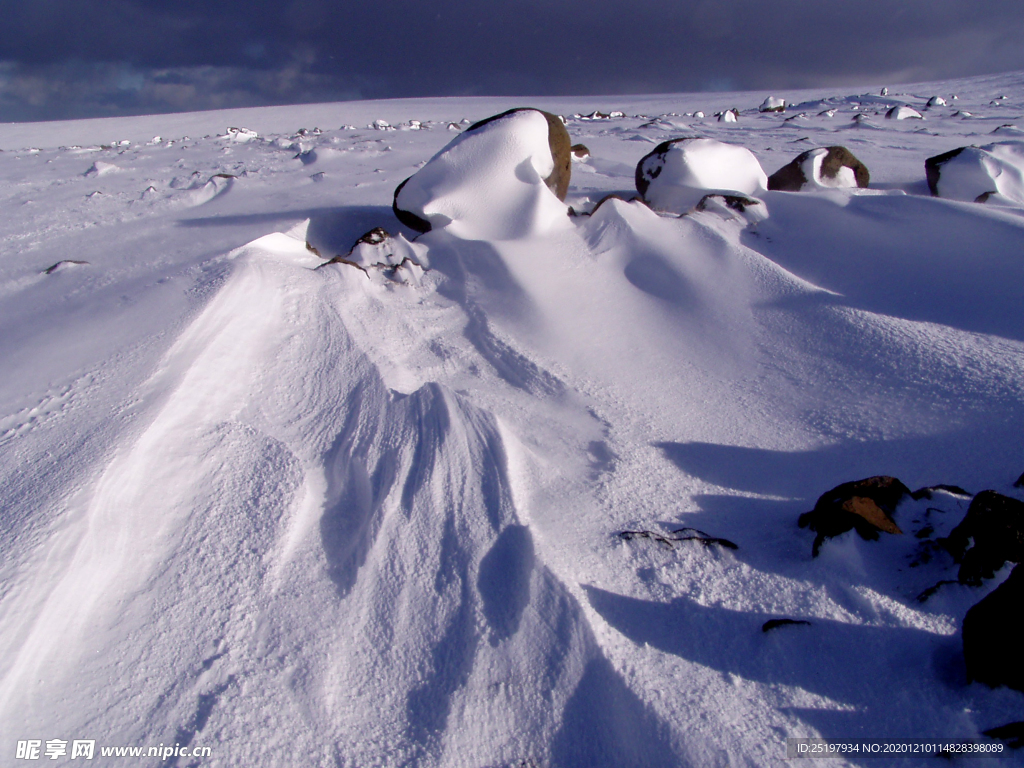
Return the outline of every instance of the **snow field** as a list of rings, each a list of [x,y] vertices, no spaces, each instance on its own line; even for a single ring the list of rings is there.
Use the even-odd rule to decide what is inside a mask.
[[[907,534],[865,543],[851,534],[827,543],[816,560],[795,520],[828,487],[874,473],[893,473],[913,488],[939,481],[1018,495],[1024,403],[1020,300],[1024,223],[1019,207],[929,198],[923,159],[980,139],[1024,110],[1020,75],[930,85],[891,97],[787,94],[788,113],[758,113],[763,94],[691,95],[536,104],[568,115],[570,137],[589,146],[563,206],[542,183],[547,135],[527,112],[522,132],[502,133],[481,159],[439,155],[464,117],[481,118],[512,106],[485,99],[340,105],[38,127],[39,151],[0,154],[8,208],[0,248],[0,340],[4,502],[0,540],[0,750],[23,738],[95,738],[109,744],[187,743],[215,748],[208,765],[699,766],[780,764],[787,737],[978,737],[979,731],[1024,717],[1020,693],[964,683],[957,629],[965,611],[993,587],[946,586],[923,603],[916,596],[956,570],[925,543],[958,523],[969,500],[949,493],[900,506],[896,520]],[[635,163],[661,141],[693,134],[739,147],[771,171],[812,146],[846,145],[871,168],[873,190],[756,191],[766,213],[750,218],[724,205],[670,216],[605,194],[632,197]],[[421,188],[452,223],[416,238],[391,217],[391,195],[400,181],[442,159],[452,165]],[[621,530],[669,531],[687,526],[734,541],[739,547],[619,539]],[[922,122],[878,119],[890,108],[950,92],[977,118],[934,103]],[[120,136],[204,136],[71,149],[99,129]],[[395,237],[354,251],[356,264],[328,263],[377,225]],[[425,267],[414,278],[370,265],[408,251]],[[736,124],[696,118],[736,105],[744,107]],[[784,617],[812,622],[762,632],[764,621]],[[0,127],[4,149],[31,128]],[[880,129],[855,128],[853,114],[869,115]],[[66,258],[89,263],[41,273]],[[84,175],[108,160],[119,171]]]

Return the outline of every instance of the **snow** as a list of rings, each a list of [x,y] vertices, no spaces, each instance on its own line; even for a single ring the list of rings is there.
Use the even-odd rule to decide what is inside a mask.
[[[754,154],[746,148],[712,139],[686,138],[659,147],[650,155],[641,160],[637,173],[638,183],[642,176],[647,188],[641,190],[645,199],[656,210],[684,213],[694,206],[708,191],[731,191],[749,195],[759,193],[767,189],[767,178]]]
[[[1017,73],[911,86],[790,92],[799,122],[757,112],[763,92],[535,99],[530,105],[566,116],[569,136],[592,153],[574,168],[565,204],[540,181],[551,163],[544,117],[526,111],[484,133],[452,131],[517,105],[499,98],[417,99],[0,126],[0,446],[0,750],[11,756],[19,739],[96,739],[98,746],[177,744],[213,748],[201,766],[758,766],[782,764],[787,737],[987,739],[981,731],[1024,719],[1024,694],[965,682],[959,627],[965,613],[1009,574],[977,588],[947,583],[922,603],[916,597],[957,571],[933,541],[961,520],[970,498],[940,491],[896,509],[901,535],[831,539],[811,558],[812,535],[795,521],[836,484],[885,472],[915,488],[940,482],[1024,496],[1012,483],[1024,469],[1024,202],[1002,190],[998,206],[930,196],[923,160],[970,144],[1003,159],[1020,156],[991,131],[1024,118],[1024,75]],[[871,169],[871,189],[819,188],[812,194],[765,191],[763,177],[810,148],[845,145]],[[412,175],[423,212],[439,225],[419,237],[393,217],[393,190]],[[955,91],[970,120],[933,107],[926,123],[879,119],[891,108]],[[634,199],[636,164],[660,143],[697,136],[666,156],[645,203]],[[739,546],[667,540],[684,526]],[[840,758],[828,766],[897,766],[911,760]],[[742,122],[699,121],[695,113],[719,114],[737,104]],[[786,618],[811,622],[762,631],[765,622]],[[1012,753],[986,765],[1020,764]]]
[[[1024,141],[1007,141],[980,146],[966,147],[957,155],[941,164],[935,192],[938,196],[954,200],[974,201],[983,196],[990,198],[998,195],[1002,200],[1018,205],[1024,205]]]

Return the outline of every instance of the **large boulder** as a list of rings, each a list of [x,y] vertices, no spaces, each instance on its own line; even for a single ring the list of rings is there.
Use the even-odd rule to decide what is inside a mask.
[[[813,510],[800,516],[799,527],[808,527],[817,533],[811,554],[816,557],[825,540],[839,535],[853,529],[865,540],[877,540],[880,532],[902,534],[901,530],[892,517],[899,502],[911,493],[909,488],[896,478],[888,476],[876,476],[842,484],[821,495]]]
[[[867,188],[871,176],[866,166],[848,150],[841,146],[824,147],[805,151],[788,164],[774,173],[768,179],[768,190],[798,191],[807,186],[814,187],[845,188]]]
[[[982,146],[962,147],[927,159],[925,163],[926,176],[931,194],[937,197],[970,202],[984,202],[995,196],[1008,202],[1024,205],[1024,141],[1005,141]]]
[[[571,141],[560,117],[535,109],[521,108],[508,111],[473,124],[449,143],[418,171],[399,185],[394,194],[393,210],[402,223],[419,232],[450,226],[463,235],[498,239],[519,237],[546,226],[567,214],[563,201],[568,189],[571,171]]]
[[[969,610],[964,619],[962,627],[963,651],[969,681],[978,681],[993,687],[1004,685],[1024,692],[1024,600],[1024,567],[1016,566],[1005,582]]]
[[[767,178],[756,157],[747,148],[710,139],[693,137],[670,140],[660,144],[638,163],[635,174],[636,188],[645,201],[656,210],[680,213],[687,212],[709,192],[729,192],[744,195],[755,195],[767,189]]]
[[[941,543],[960,565],[958,580],[963,584],[980,585],[985,578],[991,578],[1007,561],[1018,563],[1024,561],[1024,502],[990,490],[976,494],[964,518]]]

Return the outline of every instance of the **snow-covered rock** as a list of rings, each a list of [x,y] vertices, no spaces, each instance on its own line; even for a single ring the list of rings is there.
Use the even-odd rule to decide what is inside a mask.
[[[941,106],[947,106],[947,101],[943,98],[939,96],[932,96],[928,101],[926,106],[930,107]]]
[[[258,138],[258,133],[250,129],[243,127],[229,127],[226,133],[218,138],[227,139],[241,143],[245,143]]]
[[[101,161],[97,161],[83,174],[88,177],[106,176],[112,173],[116,173],[121,170],[120,167],[114,164]]]
[[[638,162],[635,174],[636,188],[647,203],[657,210],[681,213],[688,211],[709,191],[728,191],[751,195],[767,189],[767,178],[756,157],[744,147],[704,138],[681,138],[662,143]]]
[[[515,109],[470,126],[395,190],[393,208],[400,221],[420,232],[451,226],[452,231],[459,235],[503,239],[526,236],[546,230],[567,216],[567,208],[563,202],[568,188],[571,166],[569,137],[559,117],[534,109]]]
[[[734,123],[738,121],[739,114],[737,109],[733,108],[722,112],[716,113],[719,122]]]
[[[826,147],[806,151],[768,178],[768,186],[769,190],[798,191],[806,186],[836,188],[867,188],[871,176],[866,166],[847,149],[841,146]]]
[[[979,147],[975,146],[964,147],[929,158],[925,164],[928,185],[933,196],[957,200],[982,202],[996,195],[1001,199],[1024,206],[1024,141],[1005,141]]]
[[[785,99],[768,96],[758,108],[759,112],[784,112],[786,108],[786,103]]]
[[[922,114],[911,107],[903,105],[893,107],[887,111],[885,117],[888,119],[902,120],[909,119],[923,119]]]

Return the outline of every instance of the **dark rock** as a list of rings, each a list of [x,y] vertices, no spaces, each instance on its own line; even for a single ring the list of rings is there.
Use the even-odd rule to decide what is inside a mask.
[[[399,184],[394,193],[393,203],[392,208],[395,215],[402,224],[417,232],[424,233],[430,231],[431,227],[430,223],[426,220],[413,213],[400,208],[397,202],[399,194],[411,177],[409,177]]]
[[[1024,746],[1024,721],[1019,721],[1000,726],[983,731],[983,734],[992,738],[1006,741],[1008,746],[1013,749],[1018,749]]]
[[[963,648],[968,680],[982,682],[992,687],[1005,686],[1024,692],[1024,621],[1021,616],[1024,603],[1024,568],[1017,565],[1006,581],[967,612],[962,625]]]
[[[53,274],[69,267],[90,265],[89,261],[69,259],[67,260],[62,260],[52,265],[43,271],[48,275]]]
[[[888,476],[876,476],[842,484],[822,495],[818,500],[813,510],[800,516],[799,527],[808,527],[817,533],[812,550],[813,557],[817,555],[824,541],[853,529],[865,540],[876,540],[880,531],[895,534],[903,533],[892,517],[899,502],[911,492],[899,479]]]
[[[575,144],[571,146],[570,150],[573,156],[581,160],[588,158],[590,155],[590,149],[583,144]]]
[[[1013,487],[1020,488],[1024,487],[1024,473],[1022,473],[1020,477],[1016,480]]]
[[[565,199],[570,181],[571,171],[571,141],[561,118],[545,111],[528,108],[515,108],[472,124],[460,135],[460,139],[473,132],[478,130],[491,123],[518,112],[525,111],[537,111],[546,118],[548,125],[548,142],[554,164],[552,172],[544,181],[546,185],[561,201]],[[407,178],[395,189],[392,209],[400,222],[418,232],[424,233],[430,231],[431,224],[419,216],[398,206],[398,196],[409,179]]]
[[[1020,564],[1024,558],[1024,502],[1003,495],[991,490],[985,490],[975,496],[964,518],[941,543],[960,565],[958,579],[963,584],[980,585],[985,578],[990,578],[1008,561]]]
[[[648,539],[666,548],[674,549],[674,542],[683,542],[692,541],[707,546],[715,545],[734,550],[738,549],[738,545],[731,541],[723,538],[713,537],[697,529],[687,527],[678,529],[667,535],[647,530],[629,530],[620,532],[618,536],[622,539],[628,541],[639,539]]]
[[[698,203],[694,210],[701,211],[707,210],[716,198],[723,201],[728,208],[739,213],[744,213],[750,207],[759,206],[763,204],[759,200],[739,195],[717,194],[713,194],[705,195]]]
[[[938,195],[938,184],[941,174],[941,166],[945,163],[960,155],[967,147],[962,147],[928,158],[925,162],[926,178],[931,195],[937,197]]]
[[[782,618],[780,619],[774,619],[766,621],[762,626],[762,632],[766,633],[781,626],[794,625],[810,625],[811,622],[804,620],[795,620],[787,618]]]
[[[841,146],[826,147],[827,152],[822,161],[820,172],[823,177],[830,179],[835,178],[843,167],[849,167],[853,172],[858,188],[867,188],[871,177],[867,167],[848,150]],[[807,179],[803,170],[803,165],[815,150],[809,150],[801,154],[788,164],[768,178],[768,190],[798,191],[811,180]]]
[[[934,491],[944,491],[952,494],[970,497],[972,494],[960,487],[955,485],[938,484],[933,486],[924,487],[912,492],[911,497],[915,500],[927,499],[928,500],[932,499]]]

